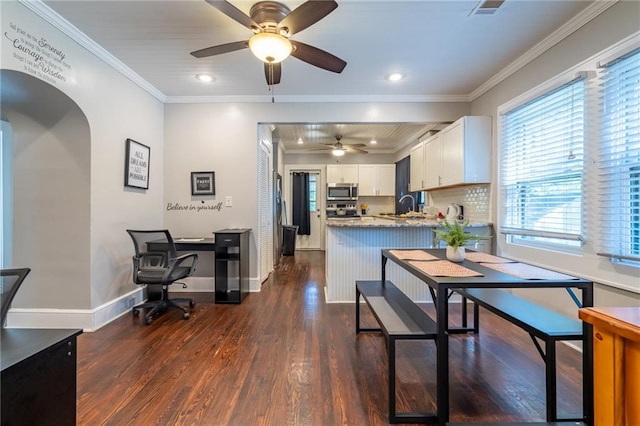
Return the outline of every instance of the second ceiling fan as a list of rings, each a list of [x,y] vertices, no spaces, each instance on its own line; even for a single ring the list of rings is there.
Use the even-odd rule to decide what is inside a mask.
[[[361,148],[367,146],[362,143],[347,144],[343,144],[341,141],[343,137],[342,135],[335,135],[336,142],[327,143],[323,143],[324,147],[315,150],[313,151],[331,149],[333,155],[338,156],[343,156],[346,152],[353,153],[357,153],[366,154],[369,152]]]
[[[226,15],[254,32],[253,36],[249,40],[233,42],[206,48],[192,52],[191,55],[200,58],[208,57],[248,48],[260,59],[264,62],[265,77],[269,86],[279,84],[281,79],[281,62],[290,55],[314,66],[337,73],[341,73],[346,65],[345,61],[327,52],[307,44],[289,39],[292,35],[301,31],[316,23],[337,8],[338,4],[332,0],[308,0],[292,11],[284,4],[273,1],[263,1],[256,3],[251,7],[249,16],[225,0],[205,0],[211,5]]]

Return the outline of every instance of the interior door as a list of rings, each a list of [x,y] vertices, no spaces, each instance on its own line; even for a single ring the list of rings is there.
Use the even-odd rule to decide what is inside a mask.
[[[322,235],[321,228],[321,196],[320,173],[316,171],[309,171],[309,199],[310,221],[310,235],[297,235],[296,249],[321,250]]]

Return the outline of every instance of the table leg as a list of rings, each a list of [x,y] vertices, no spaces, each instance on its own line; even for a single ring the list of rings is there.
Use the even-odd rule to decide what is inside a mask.
[[[446,424],[449,419],[449,382],[448,359],[448,335],[446,331],[448,319],[448,308],[447,289],[438,286],[436,299],[438,336],[437,343],[437,407],[438,423],[442,425]]]
[[[387,257],[383,254],[381,254],[381,279],[383,283],[385,282],[386,278],[386,269]]]

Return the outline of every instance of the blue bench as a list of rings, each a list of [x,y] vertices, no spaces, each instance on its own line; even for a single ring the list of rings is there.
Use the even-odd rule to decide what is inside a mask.
[[[547,421],[558,421],[557,404],[556,344],[559,341],[583,341],[583,328],[581,322],[500,289],[484,288],[455,289],[459,294],[528,332],[545,364],[546,398]],[[478,309],[474,306],[474,332],[479,332],[479,320]],[[583,421],[582,415],[561,420]],[[544,345],[543,349],[537,339],[543,340]]]
[[[389,423],[423,423],[436,421],[438,416],[434,413],[422,413],[396,412],[395,381],[395,356],[396,340],[437,340],[437,327],[435,322],[417,305],[391,282],[377,280],[379,281],[356,281],[356,333],[371,332],[382,333],[386,339],[388,355],[389,370],[388,375]],[[379,328],[363,328],[360,324],[360,302],[362,296],[379,325]]]

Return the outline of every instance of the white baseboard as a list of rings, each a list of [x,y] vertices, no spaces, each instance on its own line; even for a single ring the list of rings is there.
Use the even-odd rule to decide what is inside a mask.
[[[50,328],[73,329],[82,329],[86,332],[95,331],[124,314],[130,312],[131,307],[143,301],[143,291],[141,287],[93,309],[44,309],[14,308],[9,311],[7,317],[7,328]]]
[[[82,329],[86,332],[93,332],[130,311],[133,306],[143,302],[143,286],[93,309],[12,308],[7,315],[6,328],[45,328]],[[171,293],[188,292],[207,292],[213,294],[214,284],[214,279],[206,277],[191,277],[186,280],[187,288],[182,288],[180,284],[175,284],[170,287]],[[261,284],[257,278],[250,280],[250,292],[259,292]]]

